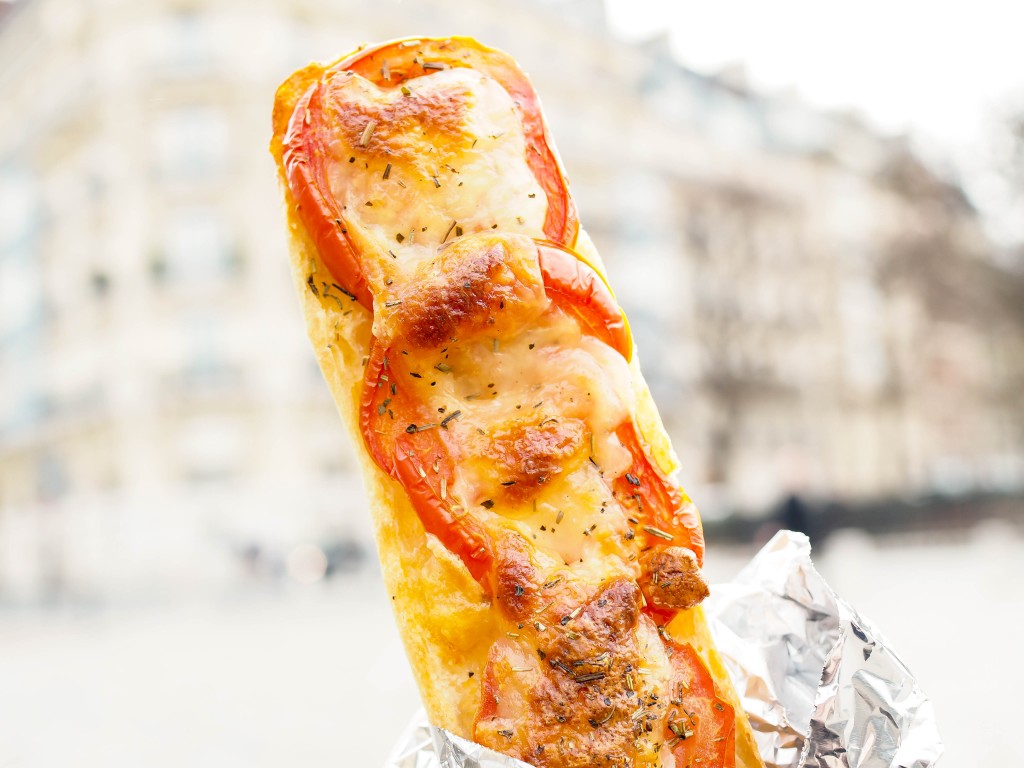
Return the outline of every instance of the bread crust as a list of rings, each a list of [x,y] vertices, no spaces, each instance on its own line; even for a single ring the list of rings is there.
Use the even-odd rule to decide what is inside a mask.
[[[391,599],[397,624],[430,721],[462,737],[473,738],[474,720],[482,702],[481,681],[490,649],[505,632],[497,607],[461,561],[426,531],[402,485],[381,469],[368,451],[360,430],[360,400],[373,323],[371,313],[357,303],[344,304],[316,287],[321,280],[331,283],[330,274],[300,216],[288,183],[283,157],[283,140],[298,99],[330,67],[312,64],[290,77],[278,91],[274,109],[274,134],[270,148],[277,162],[285,201],[292,273],[313,348],[340,415],[356,448],[369,503],[383,578]],[[733,705],[737,714],[737,766],[761,766],[749,725],[699,607],[680,613],[668,628],[673,637],[692,644],[713,676],[721,697]],[[634,355],[628,366],[636,399],[635,420],[654,461],[666,475],[678,469],[678,462]],[[603,276],[605,268],[589,237],[581,230],[574,249]]]

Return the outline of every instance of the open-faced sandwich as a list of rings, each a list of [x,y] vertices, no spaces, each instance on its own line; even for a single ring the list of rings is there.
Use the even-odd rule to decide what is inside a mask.
[[[359,50],[329,65],[310,65],[291,76],[277,92],[272,146],[285,192],[294,273],[318,361],[362,459],[385,581],[429,717],[435,725],[536,766],[715,766],[760,766],[750,727],[706,628],[700,604],[709,591],[701,571],[705,543],[697,510],[671,478],[677,463],[634,356],[629,327],[607,283],[600,258],[583,230],[533,88],[511,57],[466,38],[401,40]]]

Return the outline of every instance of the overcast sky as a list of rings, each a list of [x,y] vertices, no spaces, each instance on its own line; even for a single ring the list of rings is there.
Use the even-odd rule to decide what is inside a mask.
[[[612,28],[631,39],[668,29],[679,61],[700,71],[714,71],[728,64],[745,63],[752,84],[764,91],[795,89],[806,102],[823,107],[856,109],[882,131],[913,133],[926,153],[953,158],[975,200],[984,208],[999,208],[1003,191],[991,170],[993,162],[991,146],[997,117],[1016,103],[1024,107],[1024,2],[1017,0],[869,0],[843,4],[819,0],[605,0]]]

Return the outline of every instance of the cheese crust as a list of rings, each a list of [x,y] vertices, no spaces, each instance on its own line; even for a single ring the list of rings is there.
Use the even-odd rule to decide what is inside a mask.
[[[569,225],[572,199],[558,197],[564,175],[553,181],[529,161],[538,135],[517,95],[523,93],[489,71],[461,65],[455,52],[477,43],[457,39],[386,44],[379,52],[424,46],[416,72],[392,70],[375,60],[383,79],[364,77],[366,53],[299,70],[276,94],[272,148],[283,181],[294,279],[318,361],[360,457],[385,582],[428,715],[434,724],[538,766],[672,766],[681,763],[694,727],[710,742],[711,717],[680,715],[683,686],[698,685],[680,666],[687,652],[709,673],[707,705],[734,712],[715,740],[735,743],[735,765],[760,766],[752,732],[710,637],[699,604],[707,592],[698,571],[703,548],[696,509],[668,478],[678,464],[624,331],[600,308],[609,301],[601,259],[586,233]],[[323,232],[310,216],[311,198],[296,176],[315,162],[317,193],[334,207]],[[289,152],[297,137],[326,125],[314,150],[298,164]],[[569,258],[583,270],[585,292],[574,294],[556,276]],[[642,499],[666,500],[675,527],[652,525]],[[341,236],[343,246],[358,259],[358,276],[325,255]],[[425,497],[460,538],[455,542],[424,514]],[[630,492],[648,483],[665,487],[654,497]],[[427,55],[450,50],[452,62],[425,61]],[[548,243],[552,231],[568,233],[566,242]],[[703,752],[691,764],[711,766]]]

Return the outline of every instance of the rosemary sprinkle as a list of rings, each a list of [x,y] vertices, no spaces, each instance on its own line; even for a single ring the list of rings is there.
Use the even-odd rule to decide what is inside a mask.
[[[436,427],[439,425],[436,423],[421,424],[423,425],[410,424],[406,427],[405,431],[410,434],[416,433],[428,430]]]
[[[456,227],[456,222],[454,219],[442,239],[442,244],[447,240],[451,233]]]
[[[365,127],[360,139],[360,146],[363,147],[367,146],[373,134],[376,125],[376,121],[370,120]]]
[[[671,534],[661,530],[652,526],[643,526],[642,530],[649,534],[663,539],[668,541],[672,541],[674,537]]]
[[[454,411],[443,419],[440,424],[441,427],[447,429],[447,425],[453,420],[461,416],[462,412],[461,410]]]

